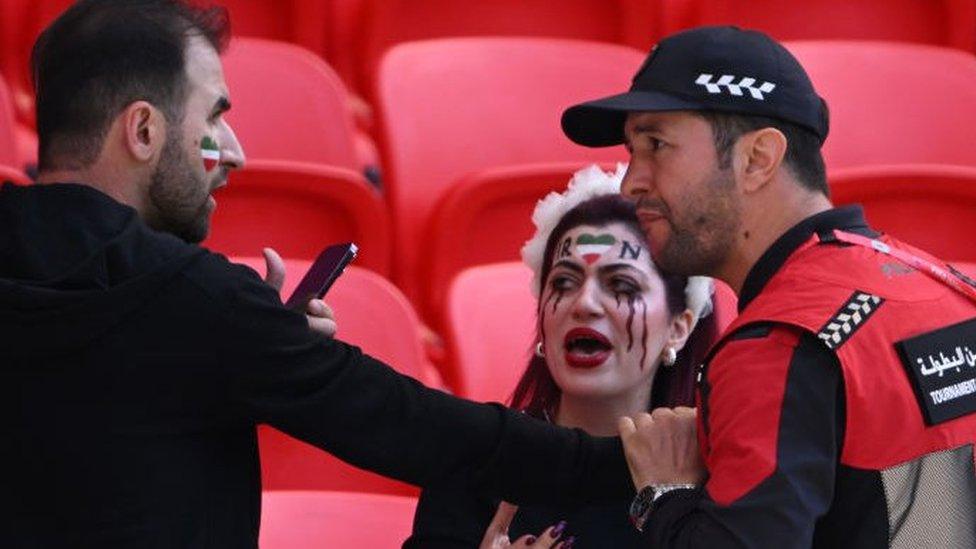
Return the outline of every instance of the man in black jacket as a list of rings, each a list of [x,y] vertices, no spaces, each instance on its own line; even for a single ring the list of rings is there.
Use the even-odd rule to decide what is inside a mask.
[[[204,238],[215,202],[212,194],[244,160],[243,150],[222,115],[231,106],[218,55],[227,37],[224,11],[195,9],[177,0],[81,0],[40,36],[33,57],[37,94],[41,184],[28,187],[0,187],[0,432],[3,438],[0,519],[0,544],[4,547],[255,547],[261,501],[255,425],[263,421],[355,464],[421,486],[461,482],[514,502],[616,497],[631,491],[619,442],[544,425],[498,405],[472,404],[426,388],[350,346],[312,331],[306,318],[283,308],[276,291],[250,270],[193,245]]]

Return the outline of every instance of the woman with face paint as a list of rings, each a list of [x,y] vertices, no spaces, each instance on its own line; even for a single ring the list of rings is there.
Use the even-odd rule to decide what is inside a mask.
[[[522,250],[523,259],[534,271],[532,290],[538,299],[538,335],[527,369],[514,390],[511,405],[529,414],[562,426],[579,428],[593,435],[616,436],[618,419],[663,406],[694,406],[694,366],[700,363],[718,332],[710,316],[712,279],[662,274],[654,265],[632,203],[618,195],[624,167],[609,175],[594,166],[578,172],[564,194],[553,193],[539,203],[532,217],[538,231]],[[645,547],[628,518],[629,499],[607,505],[579,507],[525,506],[517,509],[457,488],[425,491],[418,505],[412,537],[403,545],[407,548],[432,547]]]

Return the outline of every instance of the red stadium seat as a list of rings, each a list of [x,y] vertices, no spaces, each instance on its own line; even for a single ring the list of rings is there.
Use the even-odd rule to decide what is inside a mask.
[[[337,492],[269,491],[262,494],[261,524],[259,546],[266,549],[398,548],[410,534],[417,500],[413,497]]]
[[[0,76],[0,164],[10,166],[20,166],[17,146],[15,114],[10,94],[4,79]]]
[[[835,39],[879,40],[902,41],[959,48],[971,51],[976,47],[976,0],[804,0],[800,2],[783,2],[779,0],[750,0],[747,5],[735,0],[661,0],[662,17],[667,33],[696,26],[733,24],[745,28],[762,30],[780,40]]]
[[[335,313],[339,328],[337,338],[360,347],[363,351],[383,361],[402,373],[409,375],[432,387],[443,388],[441,377],[426,359],[418,337],[419,321],[410,304],[392,284],[379,275],[350,265],[325,298]],[[399,494],[417,494],[417,488],[357,469],[320,450],[263,425],[259,430],[263,484],[265,489],[320,489],[362,491]],[[286,260],[288,274],[282,292],[283,299],[289,296],[311,264],[308,260]],[[234,260],[264,273],[264,259],[257,257],[242,257]],[[323,421],[341,421],[341,418],[323,418]]]
[[[500,0],[465,2],[453,0],[365,0],[363,10],[361,39],[352,47],[360,53],[359,83],[367,90],[378,61],[386,50],[400,43],[437,38],[503,36],[563,38],[618,43],[623,43],[629,14],[628,1],[614,0],[564,0],[557,2],[546,0]],[[645,21],[645,29],[650,26],[651,21]]]
[[[868,221],[877,228],[946,260],[976,261],[976,251],[972,239],[976,232],[976,167],[968,167],[933,165],[909,165],[905,166],[884,166],[857,168],[834,172],[829,176],[832,198],[835,204],[861,203],[864,207]]]
[[[458,389],[459,395],[477,401],[508,401],[533,352],[532,346],[536,333],[537,304],[530,290],[532,271],[519,261],[475,266],[463,271],[455,277],[450,287],[446,305],[447,326],[446,330],[451,368],[446,374]],[[725,329],[737,315],[737,299],[727,285],[718,281],[713,301],[720,331]]]
[[[0,165],[0,182],[9,181],[18,184],[26,185],[30,183],[30,180],[27,175],[20,170],[9,166]]]
[[[961,51],[909,44],[872,42],[794,42],[787,45],[808,71],[818,92],[828,101],[831,115],[831,128],[823,150],[828,170],[876,164],[917,163],[953,164],[975,166],[976,116],[976,56]]]
[[[227,187],[218,191],[216,195],[218,206],[214,214],[210,237],[203,243],[209,248],[228,255],[258,255],[265,246],[273,247],[286,257],[314,259],[323,248],[335,242],[355,241],[361,249],[356,265],[387,274],[390,266],[390,234],[387,210],[378,192],[358,173],[346,169],[292,162],[269,161],[249,162],[246,168],[232,173]]]
[[[425,254],[421,257],[422,305],[426,317],[439,326],[443,302],[451,279],[464,268],[479,264],[517,260],[522,246],[534,233],[531,216],[537,202],[551,192],[562,192],[573,175],[582,165],[577,162],[524,165],[489,169],[471,175],[452,185],[433,212],[424,238]]]
[[[637,50],[615,45],[562,40],[518,38],[466,38],[438,40],[402,44],[389,51],[381,64],[377,92],[382,130],[381,137],[397,236],[397,281],[410,297],[419,295],[418,264],[427,247],[422,240],[424,229],[434,205],[456,179],[486,168],[536,162],[576,161],[584,162],[621,160],[627,157],[623,148],[589,149],[573,144],[561,134],[560,117],[563,110],[574,103],[627,89],[632,74],[645,57]]]
[[[252,159],[291,160],[324,164],[359,170],[362,166],[355,152],[353,119],[348,106],[348,94],[340,79],[326,63],[311,52],[290,44],[258,39],[239,38],[232,41],[223,59],[226,80],[230,90],[233,107],[227,116],[243,146],[247,156]]]

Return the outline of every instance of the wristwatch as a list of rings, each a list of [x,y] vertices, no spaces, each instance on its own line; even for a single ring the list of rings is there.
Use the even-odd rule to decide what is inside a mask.
[[[633,525],[639,532],[643,532],[643,528],[653,508],[653,503],[665,494],[674,490],[683,489],[696,489],[699,487],[695,484],[652,484],[641,489],[634,498],[629,509],[629,517]]]

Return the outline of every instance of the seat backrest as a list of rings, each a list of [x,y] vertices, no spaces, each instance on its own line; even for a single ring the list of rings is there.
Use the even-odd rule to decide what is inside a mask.
[[[324,299],[334,311],[339,327],[336,338],[360,347],[366,353],[386,363],[398,371],[437,388],[443,387],[440,375],[426,359],[418,336],[419,320],[406,298],[387,280],[368,270],[349,266]],[[331,455],[267,426],[262,426],[259,430],[263,485],[265,489],[326,489],[416,495],[417,488],[348,465]],[[287,275],[281,294],[286,300],[311,265],[311,261],[288,259],[286,263]],[[234,261],[248,265],[264,275],[264,259],[257,257],[239,257]]]
[[[233,106],[227,116],[249,159],[268,159],[312,162],[354,169],[358,168],[354,147],[354,123],[347,102],[347,91],[337,75],[323,60],[312,53],[295,45],[261,39],[237,38],[232,41],[223,57],[223,64]]]
[[[203,245],[213,250],[230,255],[258,255],[265,246],[273,247],[285,257],[313,259],[327,246],[338,242],[353,241],[360,247],[360,254],[355,264],[386,275],[390,270],[390,232],[387,209],[378,193],[360,174],[347,169],[293,162],[269,161],[255,161],[230,175],[228,186],[218,191],[215,196],[218,206],[213,217],[210,235]]]
[[[531,356],[536,329],[536,302],[530,290],[532,271],[520,261],[473,266],[460,272],[450,285],[446,303],[446,324],[445,331],[449,352],[449,369],[444,375],[457,389],[460,396],[478,401],[507,402]]]
[[[856,203],[863,204],[867,219],[873,227],[896,237],[946,260],[976,261],[976,251],[972,239],[976,232],[976,167],[929,165],[895,165],[855,168],[831,173],[829,178],[832,198],[837,205]]]
[[[14,110],[11,95],[2,75],[0,75],[0,165],[5,165],[13,167],[18,165],[17,143],[16,140],[16,123]]]
[[[531,292],[532,271],[520,261],[473,266],[462,271],[453,280],[445,303],[446,333],[449,352],[449,362],[445,377],[457,387],[459,395],[473,400],[507,402],[530,359],[536,334],[537,303]],[[718,332],[723,331],[737,315],[737,298],[730,288],[722,282],[717,282],[713,300]]]
[[[786,44],[808,72],[819,94],[827,100],[832,127],[822,150],[829,170],[876,164],[917,163],[937,163],[976,166],[973,143],[976,139],[976,126],[966,121],[976,121],[976,57],[962,51],[904,43],[811,41]]]
[[[560,131],[561,112],[572,104],[627,89],[632,75],[645,57],[640,51],[617,45],[553,39],[510,38],[459,38],[400,44],[388,52],[381,63],[377,94],[389,195],[392,202],[397,238],[397,280],[412,298],[417,296],[417,259],[423,251],[422,232],[434,205],[454,181],[465,175],[487,168],[535,162],[576,161],[583,162],[625,160],[624,148],[590,149],[572,144]]]
[[[882,40],[909,42],[960,48],[971,51],[976,45],[976,2],[972,0],[806,0],[800,2],[784,2],[777,0],[751,0],[746,8],[740,0],[662,0],[662,15],[667,32],[703,25],[735,25],[745,28],[761,30],[780,40],[833,39]]]
[[[291,492],[266,491],[262,495],[261,525],[259,544],[263,549],[332,548],[386,548],[399,547],[410,534],[417,501],[416,497],[409,497],[362,493],[297,491]]]
[[[451,279],[464,268],[480,264],[518,260],[521,248],[534,232],[531,216],[537,202],[551,192],[562,192],[576,171],[584,166],[578,162],[533,164],[487,169],[470,175],[451,185],[433,212],[424,238],[425,249],[421,258],[420,280],[424,281],[421,290],[421,304],[425,317],[437,328],[440,324],[444,297]],[[605,169],[612,170],[612,166],[606,164]]]

